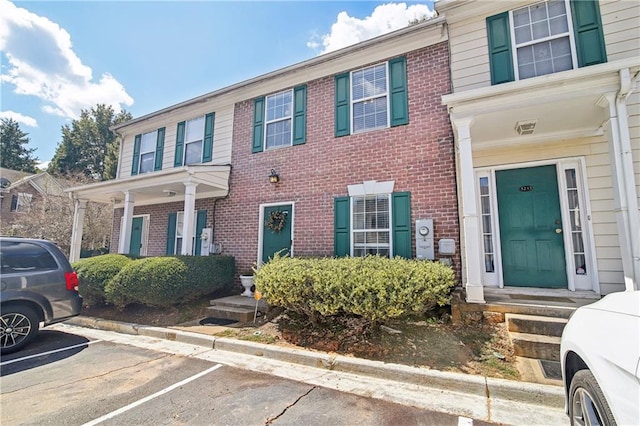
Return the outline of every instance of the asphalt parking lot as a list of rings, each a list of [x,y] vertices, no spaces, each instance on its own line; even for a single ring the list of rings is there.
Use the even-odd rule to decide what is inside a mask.
[[[3,356],[1,362],[1,421],[3,425],[61,424],[70,425],[115,424],[122,425],[154,424],[231,425],[455,425],[487,424],[466,418],[420,409],[304,383],[189,356],[170,350],[156,350],[92,336],[69,332],[64,329],[44,329],[34,343],[19,353]]]

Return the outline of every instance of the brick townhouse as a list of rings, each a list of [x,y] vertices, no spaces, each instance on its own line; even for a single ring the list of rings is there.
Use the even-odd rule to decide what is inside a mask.
[[[111,251],[154,256],[177,253],[200,255],[219,253],[234,255],[240,272],[262,263],[279,250],[297,256],[361,256],[367,254],[449,260],[460,271],[458,215],[453,133],[442,96],[451,92],[448,42],[443,19],[436,18],[197,97],[114,127],[120,141],[120,159],[116,180],[72,188],[76,204],[75,227],[71,245],[79,248],[84,207],[88,201],[105,203],[115,208]],[[438,241],[445,240],[443,255],[439,250]],[[79,252],[72,250],[72,261]]]

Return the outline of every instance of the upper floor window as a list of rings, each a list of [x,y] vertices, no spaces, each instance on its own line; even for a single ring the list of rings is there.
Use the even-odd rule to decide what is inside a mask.
[[[335,137],[344,136],[365,131],[408,124],[408,106],[407,83],[406,61],[405,57],[399,57],[386,62],[335,76]]]
[[[141,134],[135,136],[131,173],[132,175],[142,174],[162,169],[165,129],[164,127],[154,131]]]
[[[292,89],[275,94],[266,97],[266,141],[265,145],[266,149],[283,146],[289,146],[292,142],[292,116],[293,102]]]
[[[154,170],[155,162],[155,156],[157,136],[157,131],[156,131],[143,134],[141,140],[140,151],[139,172],[140,174],[150,172]]]
[[[184,165],[199,163],[202,162],[202,153],[204,133],[204,127],[205,121],[204,117],[198,117],[198,118],[186,121],[185,140],[184,142],[185,146],[185,150]]]
[[[214,131],[215,113],[211,113],[199,117],[178,123],[177,128],[174,161],[174,167],[207,162],[211,161],[213,156],[213,139]]]
[[[534,77],[606,62],[606,53],[599,9],[598,0],[552,0],[534,4],[486,18],[490,60],[491,80],[492,84],[497,84]]]
[[[352,86],[351,90],[352,96],[352,127],[354,133],[379,128],[388,127],[387,64],[385,63],[352,72]]]
[[[252,152],[255,153],[274,148],[304,144],[306,140],[306,100],[307,88],[305,84],[294,88],[266,96],[254,99],[253,135],[252,142]]]

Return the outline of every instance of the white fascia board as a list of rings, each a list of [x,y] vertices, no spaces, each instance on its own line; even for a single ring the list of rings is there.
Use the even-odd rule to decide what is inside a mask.
[[[619,70],[624,69],[632,69],[632,74],[640,69],[640,58],[630,58],[622,60],[596,65],[534,78],[485,87],[442,96],[442,104],[448,106],[450,113],[470,113],[478,111],[485,113],[491,110],[502,110],[508,107],[505,102],[510,104],[521,103],[530,104],[538,99],[543,103],[553,99],[563,99],[575,93],[585,94],[592,93],[603,93],[609,91],[618,91],[620,87]]]

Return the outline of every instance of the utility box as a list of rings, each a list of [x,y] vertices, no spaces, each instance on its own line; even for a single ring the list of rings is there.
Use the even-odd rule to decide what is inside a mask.
[[[206,256],[210,254],[211,241],[212,235],[212,228],[203,228],[202,231],[200,245],[200,252],[202,256]]]
[[[435,260],[434,249],[434,238],[433,219],[420,219],[416,221],[416,232],[415,236],[416,244],[416,255],[417,259],[426,260]]]
[[[439,245],[439,249],[438,251],[439,255],[454,255],[455,253],[455,241],[452,239],[441,239],[438,241]]]

